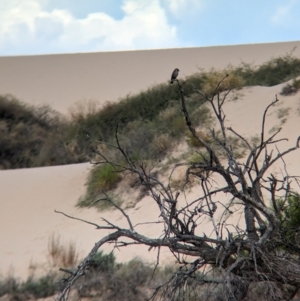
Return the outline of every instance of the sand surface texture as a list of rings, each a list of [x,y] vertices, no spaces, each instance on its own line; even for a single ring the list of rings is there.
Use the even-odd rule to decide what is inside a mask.
[[[283,55],[295,46],[300,46],[300,42],[286,43],[183,49],[106,53],[77,54],[24,57],[0,57],[1,76],[0,81],[0,90],[2,94],[11,93],[31,104],[49,104],[64,114],[70,105],[78,100],[93,98],[103,101],[114,100],[129,93],[135,93],[152,85],[167,81],[172,70],[177,66],[181,71],[181,76],[191,74],[201,67],[208,69],[212,67],[222,68],[230,64],[236,65],[243,61],[258,64],[278,55]],[[85,163],[74,165],[0,171],[0,190],[1,202],[0,219],[1,223],[0,258],[0,274],[5,277],[9,271],[18,277],[26,278],[32,269],[47,270],[49,236],[55,234],[61,237],[61,241],[67,244],[70,240],[76,244],[79,256],[83,257],[106,232],[95,229],[91,226],[54,213],[54,209],[63,211],[68,214],[104,225],[101,216],[123,227],[127,226],[126,221],[118,211],[98,212],[94,209],[80,209],[75,207],[79,197],[85,193],[85,184],[91,164]],[[228,102],[225,106],[227,126],[231,126],[241,134],[247,137],[260,134],[262,113],[264,109],[282,89],[283,84],[273,87],[248,87],[240,90],[238,100]],[[275,126],[279,126],[283,121],[278,116],[279,110],[289,108],[287,118],[279,137],[286,137],[290,140],[279,144],[280,151],[294,145],[300,133],[299,122],[300,93],[293,96],[279,96],[280,103],[269,111],[267,122],[267,132]],[[154,202],[149,197],[145,197],[134,207],[127,211],[134,224],[157,220],[159,213]],[[156,251],[143,247],[135,247],[122,248],[115,253],[118,261],[126,261],[136,256],[152,262],[156,261]],[[286,157],[287,168],[291,174],[299,174],[299,151]],[[160,226],[155,224],[136,228],[142,233],[154,237],[160,234]],[[161,262],[171,262],[170,254],[162,249]],[[188,199],[192,199],[200,193],[196,187],[188,194]],[[300,47],[295,50],[295,55],[300,56]],[[104,251],[110,250],[112,246],[105,246]],[[209,227],[209,223],[203,225],[203,230]]]
[[[176,67],[180,69],[180,78],[194,73],[202,69],[207,70],[212,68],[222,69],[231,64],[237,66],[242,62],[251,63],[258,65],[274,57],[290,52],[296,47],[294,54],[300,57],[300,41],[294,42],[260,44],[195,48],[135,51],[92,53],[13,57],[0,57],[0,94],[13,94],[19,99],[31,104],[47,104],[59,111],[66,113],[71,105],[77,101],[95,99],[101,102],[114,101],[129,94],[135,94],[153,85],[163,83],[170,79],[171,73]]]

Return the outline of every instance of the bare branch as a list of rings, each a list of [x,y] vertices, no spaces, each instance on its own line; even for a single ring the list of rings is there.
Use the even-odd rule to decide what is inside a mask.
[[[115,227],[113,227],[101,226],[92,222],[87,221],[79,218],[73,217],[60,211],[54,210],[55,213],[58,213],[63,215],[71,219],[77,220],[94,226],[97,228],[95,229],[115,229]]]
[[[106,200],[126,218],[127,228],[119,227],[103,216],[102,220],[108,224],[103,226],[56,211],[66,217],[86,223],[101,229],[115,231],[100,239],[79,266],[73,270],[61,269],[68,277],[64,288],[56,300],[63,301],[67,299],[71,288],[77,280],[88,272],[88,268],[94,255],[105,244],[114,243],[115,248],[137,245],[147,246],[149,251],[157,247],[156,262],[152,276],[158,267],[163,247],[168,249],[180,266],[166,283],[158,285],[150,299],[157,297],[168,300],[186,299],[187,288],[193,283],[194,287],[205,286],[209,291],[219,285],[228,300],[243,300],[247,294],[249,285],[253,283],[271,283],[276,289],[288,283],[296,288],[300,287],[300,269],[298,259],[299,248],[296,244],[295,239],[300,224],[286,227],[292,223],[289,217],[295,209],[285,212],[290,207],[293,182],[300,186],[296,176],[290,175],[284,157],[288,154],[300,148],[300,135],[297,139],[295,146],[280,152],[277,144],[287,139],[275,139],[280,129],[267,138],[265,133],[267,114],[270,108],[279,101],[277,97],[266,108],[263,112],[259,146],[253,146],[245,137],[226,125],[226,116],[224,106],[230,90],[222,91],[222,83],[229,75],[225,75],[218,83],[209,95],[195,89],[195,92],[202,96],[211,107],[216,119],[218,129],[211,129],[210,139],[204,139],[197,134],[186,105],[186,99],[183,88],[185,82],[181,83],[176,79],[182,110],[188,130],[201,144],[202,149],[197,152],[202,157],[196,162],[183,162],[173,165],[167,178],[157,176],[157,163],[150,166],[132,159],[131,152],[121,145],[117,126],[115,132],[116,145],[106,143],[107,148],[117,150],[122,159],[115,163],[109,156],[95,150],[100,159],[99,163],[111,164],[117,172],[135,175],[158,208],[158,219],[150,220],[133,225],[127,210],[118,205],[103,191]],[[247,148],[247,158],[237,160],[228,132],[233,133]],[[139,225],[162,224],[162,231],[155,237],[148,237],[136,231]],[[177,190],[171,183],[173,175],[178,166],[185,169],[185,184]],[[191,198],[187,190],[187,183],[192,181],[197,195]],[[278,163],[283,164],[283,172],[274,174],[272,167]],[[274,149],[274,143],[277,149],[276,155]],[[103,200],[103,197],[93,203]]]

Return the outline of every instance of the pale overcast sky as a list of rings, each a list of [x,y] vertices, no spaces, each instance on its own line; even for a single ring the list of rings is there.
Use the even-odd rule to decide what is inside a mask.
[[[87,52],[112,51],[207,46],[290,41],[300,40],[300,0],[0,0],[0,56]]]

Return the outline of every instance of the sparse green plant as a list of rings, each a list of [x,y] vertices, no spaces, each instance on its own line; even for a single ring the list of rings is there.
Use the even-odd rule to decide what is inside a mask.
[[[209,157],[207,153],[196,153],[192,155],[188,158],[188,160],[187,161],[192,164],[192,163],[201,162],[202,162],[209,159]]]
[[[280,119],[284,118],[282,117],[287,117],[289,114],[289,112],[291,108],[281,108],[277,110],[277,117]]]
[[[119,170],[115,168],[109,163],[102,163],[104,164],[95,165],[90,174],[89,175],[86,185],[87,185],[87,189],[85,195],[80,198],[77,205],[81,207],[95,205],[99,209],[103,210],[112,208],[112,204],[106,199],[105,195],[107,192],[107,196],[112,199],[119,205],[123,202],[118,197],[111,193],[109,191],[116,187],[122,178]]]
[[[273,58],[261,65],[257,67],[253,66],[254,65],[244,63],[239,67],[234,70],[235,73],[241,77],[242,77],[245,82],[245,85],[250,86],[258,85],[265,86],[273,86],[287,81],[296,77],[300,75],[300,59],[292,55],[294,50],[292,51],[282,56],[277,57]]]
[[[230,148],[234,156],[234,157],[238,159],[243,157],[245,153],[247,147],[244,141],[243,141],[237,137],[236,137],[229,135],[230,136],[226,137],[228,147]],[[224,142],[221,131],[213,131],[211,134],[211,146],[214,151],[221,157],[225,157],[227,156],[222,146]]]
[[[251,144],[253,147],[257,147],[259,145],[260,141],[260,137],[257,135],[253,136],[251,138]]]
[[[269,134],[271,134],[276,132],[280,129],[280,125],[276,125],[274,126],[269,130]]]
[[[153,267],[137,258],[125,263],[117,263],[113,253],[105,254],[101,251],[96,253],[90,263],[90,268],[85,277],[83,282],[76,283],[75,287],[80,293],[80,297],[96,297],[105,296],[105,300],[122,300],[126,301],[133,300],[144,300],[143,297],[149,297],[154,285],[162,284],[169,278],[175,267],[167,266],[163,268],[157,267],[155,274],[153,274]],[[19,281],[11,275],[5,279],[1,279],[0,284],[0,297],[5,295],[12,300],[17,300],[21,301],[32,300],[49,297],[53,297],[59,289],[57,273],[49,273],[48,275],[37,277],[32,276],[24,281]],[[60,244],[56,237],[55,244]]]
[[[119,182],[121,178],[120,174],[117,169],[116,169],[111,165],[108,163],[103,163],[105,164],[98,165],[94,168],[91,174],[90,179],[92,181],[90,185],[93,190],[97,193],[99,193],[104,190],[109,190],[113,188]]]
[[[297,91],[294,86],[288,83],[282,88],[282,89],[280,93],[280,95],[282,95],[286,96],[295,94]]]
[[[297,93],[300,88],[300,79],[294,79],[292,83],[293,84],[288,83],[283,87],[280,93],[282,95],[287,96],[292,95]]]
[[[79,198],[77,205],[79,207],[90,207],[92,206],[96,208],[101,211],[107,210],[114,209],[113,203],[119,206],[121,206],[123,202],[122,198],[112,192],[113,191],[107,192],[101,192],[97,194],[92,190],[91,189],[91,193],[87,192],[84,196]]]
[[[26,281],[21,282],[16,279],[17,278],[9,277],[0,281],[0,297],[7,295],[7,300],[18,300],[22,301],[43,298],[53,296],[58,289],[57,284],[56,285],[57,279],[56,274],[49,273],[48,275],[35,278],[30,276]]]
[[[56,282],[56,278],[52,275],[48,275],[37,279],[31,278],[27,279],[27,281],[23,283],[22,284],[19,289],[19,292],[23,294],[29,295],[28,297],[31,298],[29,296],[33,296],[38,299],[39,298],[43,298],[54,295],[57,289],[55,282]]]
[[[182,189],[185,183],[185,179],[180,179],[176,178],[178,179],[172,179],[170,182],[170,187],[174,188],[172,189],[180,190]]]
[[[146,263],[137,258],[136,258],[126,263],[116,263],[107,270],[105,272],[98,269],[90,269],[86,275],[84,281],[75,284],[78,289],[80,288],[81,297],[96,298],[101,298],[108,301],[119,300],[129,301],[132,300],[142,301],[150,297],[153,289],[156,285],[164,283],[175,269],[173,267],[167,266],[164,268],[157,267],[155,273],[153,273],[153,266]]]
[[[284,241],[284,248],[291,248],[294,252],[298,253],[300,250],[300,195],[297,193],[291,193],[283,198],[276,199],[275,205],[273,202],[274,209],[277,210],[281,220],[281,224],[282,238]]]
[[[188,132],[186,136],[186,140],[187,144],[191,147],[197,148],[204,147],[204,145],[189,132]],[[206,133],[202,131],[198,131],[197,134],[197,136],[201,137],[205,142],[211,142],[211,137]]]
[[[211,70],[210,72],[206,73],[203,74],[204,78],[205,78],[204,83],[202,87],[202,92],[209,96],[213,95],[215,93],[220,93],[224,91],[227,91],[235,89],[240,89],[243,87],[244,83],[242,77],[234,73],[232,70],[228,69],[228,70],[221,71]],[[218,84],[221,80],[221,79],[225,77],[226,73],[228,75],[222,83],[222,84],[218,86]]]
[[[1,278],[0,285],[0,297],[6,295],[4,294],[9,294],[11,295],[17,292],[19,287],[19,284],[16,278],[12,275],[8,275],[6,278],[2,279]]]
[[[107,272],[115,268],[116,263],[116,259],[113,253],[112,252],[108,254],[104,254],[103,251],[100,251],[95,254],[90,263],[90,267],[96,271]]]

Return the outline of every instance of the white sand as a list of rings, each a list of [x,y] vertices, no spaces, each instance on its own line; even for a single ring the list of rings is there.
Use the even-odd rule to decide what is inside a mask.
[[[242,59],[259,63],[275,55],[284,53],[300,42],[290,43],[187,49],[90,54],[81,54],[54,56],[26,57],[4,58],[0,59],[0,66],[4,66],[6,72],[1,73],[0,86],[1,91],[14,93],[29,103],[42,102],[51,102],[54,107],[64,112],[73,101],[85,97],[95,97],[103,100],[116,98],[130,92],[136,92],[152,84],[167,80],[174,65],[180,68],[183,74],[190,74],[197,70],[197,62],[206,68],[215,67],[223,67],[230,63],[237,64]],[[87,253],[106,232],[97,230],[90,226],[54,213],[54,209],[61,210],[69,214],[98,223],[104,224],[101,220],[101,216],[125,228],[126,221],[119,212],[111,211],[102,214],[93,209],[79,209],[74,207],[79,197],[84,194],[87,175],[91,166],[87,163],[74,165],[16,170],[0,171],[1,211],[0,272],[4,277],[12,267],[15,276],[27,278],[29,264],[44,264],[47,260],[48,239],[53,232],[61,236],[65,243],[75,240],[81,257]],[[282,84],[274,87],[255,87],[242,89],[239,100],[227,103],[225,107],[228,121],[227,125],[248,136],[260,133],[261,119],[264,109],[281,90]],[[279,96],[281,104],[271,109],[267,122],[267,130],[280,123],[277,113],[280,108],[291,108],[287,120],[279,137],[289,137],[289,142],[282,143],[281,150],[286,147],[295,145],[296,139],[300,133],[298,113],[300,94],[286,97]],[[133,208],[127,211],[134,224],[146,221],[156,221],[159,214],[155,204],[147,196]],[[128,247],[116,252],[117,259],[125,262],[136,255],[153,262],[157,259],[155,251],[148,252],[147,247]],[[286,161],[289,171],[293,174],[299,174],[299,151],[287,157]],[[142,233],[154,237],[160,233],[160,225],[149,225],[136,228]],[[114,63],[115,68],[108,71],[98,67],[105,62],[109,68]],[[162,251],[162,263],[170,260],[168,253]],[[189,196],[191,200],[198,193],[194,189]],[[149,67],[150,71],[145,73],[145,66]],[[108,246],[103,249],[107,251],[112,247]],[[204,230],[209,226],[203,225]],[[145,56],[150,59],[145,61]]]

